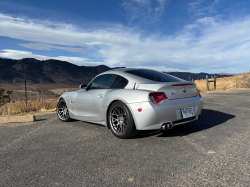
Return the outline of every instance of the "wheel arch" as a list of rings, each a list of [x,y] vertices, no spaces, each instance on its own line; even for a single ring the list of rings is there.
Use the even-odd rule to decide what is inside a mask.
[[[136,122],[135,117],[132,110],[131,109],[129,105],[128,105],[123,101],[119,99],[116,99],[111,102],[110,103],[107,108],[106,112],[105,121],[106,119],[107,128],[110,129],[110,125],[108,119],[108,113],[110,112],[108,112],[112,104],[117,101],[124,103],[128,108],[133,118],[136,129],[137,129],[137,125]]]

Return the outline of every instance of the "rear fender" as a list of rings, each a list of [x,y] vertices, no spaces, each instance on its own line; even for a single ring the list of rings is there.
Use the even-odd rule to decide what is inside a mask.
[[[103,104],[103,118],[105,119],[105,123],[108,127],[108,113],[107,115],[110,106],[111,106],[113,102],[118,101],[120,101],[126,104],[126,105],[129,109],[133,117],[136,128],[137,130],[137,123],[134,112],[129,104],[134,103],[148,102],[149,100],[149,93],[152,91],[144,90],[122,89],[118,89],[116,90],[112,90],[108,92],[105,96]]]

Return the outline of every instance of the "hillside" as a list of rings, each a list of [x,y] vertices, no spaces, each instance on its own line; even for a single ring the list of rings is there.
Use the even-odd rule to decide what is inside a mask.
[[[48,60],[42,61],[31,58],[27,58],[19,60],[16,60],[0,58],[0,83],[18,83],[23,82],[25,76],[30,83],[44,83],[67,84],[71,84],[86,83],[90,81],[92,77],[96,76],[98,74],[111,69],[104,65],[95,66],[91,67],[83,66],[79,66],[72,64],[68,62],[56,60]]]
[[[31,58],[27,58],[19,60],[14,60],[10,59],[0,58],[0,83],[23,83],[25,75],[28,82],[31,83],[47,84],[51,83],[56,84],[78,84],[87,83],[94,77],[98,74],[111,69],[115,69],[104,65],[92,66],[78,66],[65,61],[53,60],[53,59],[42,61]],[[212,74],[202,73],[198,74],[187,72],[165,72],[172,75],[186,80],[190,80],[194,79],[195,80],[205,78],[207,74],[210,78]],[[217,77],[228,77],[232,75],[223,74],[225,75],[216,74]]]

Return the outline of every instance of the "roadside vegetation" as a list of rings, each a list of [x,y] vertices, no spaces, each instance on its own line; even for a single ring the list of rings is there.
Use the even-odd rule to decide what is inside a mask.
[[[26,105],[25,93],[20,91],[15,91],[14,93],[11,89],[6,91],[2,88],[0,88],[0,116],[20,115],[28,113],[29,113],[51,112],[56,110],[56,107],[58,95],[50,91],[43,88],[39,89],[31,90],[27,93],[27,103]]]
[[[240,75],[229,77],[221,78],[217,78],[216,86],[216,90],[227,90],[239,88],[250,88],[250,71],[248,74],[248,72]],[[195,82],[199,91],[202,93],[203,93],[207,92],[206,81],[206,79],[201,79],[203,80],[195,80]],[[210,91],[214,90],[214,85],[213,83],[209,83],[209,91]]]
[[[27,107],[25,101],[18,101],[14,103],[8,103],[0,107],[0,116],[19,115],[29,113],[43,112],[47,112],[49,111],[51,112],[56,110],[56,108],[57,100],[53,99],[55,100],[36,100],[28,101],[27,103]]]

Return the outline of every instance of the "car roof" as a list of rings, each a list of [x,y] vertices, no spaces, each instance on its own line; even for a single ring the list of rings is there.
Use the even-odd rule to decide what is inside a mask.
[[[124,72],[130,70],[134,70],[138,68],[116,68],[118,69],[114,69],[106,71],[105,73],[108,72],[110,72],[108,73],[115,71],[113,72],[121,71],[119,72]]]

